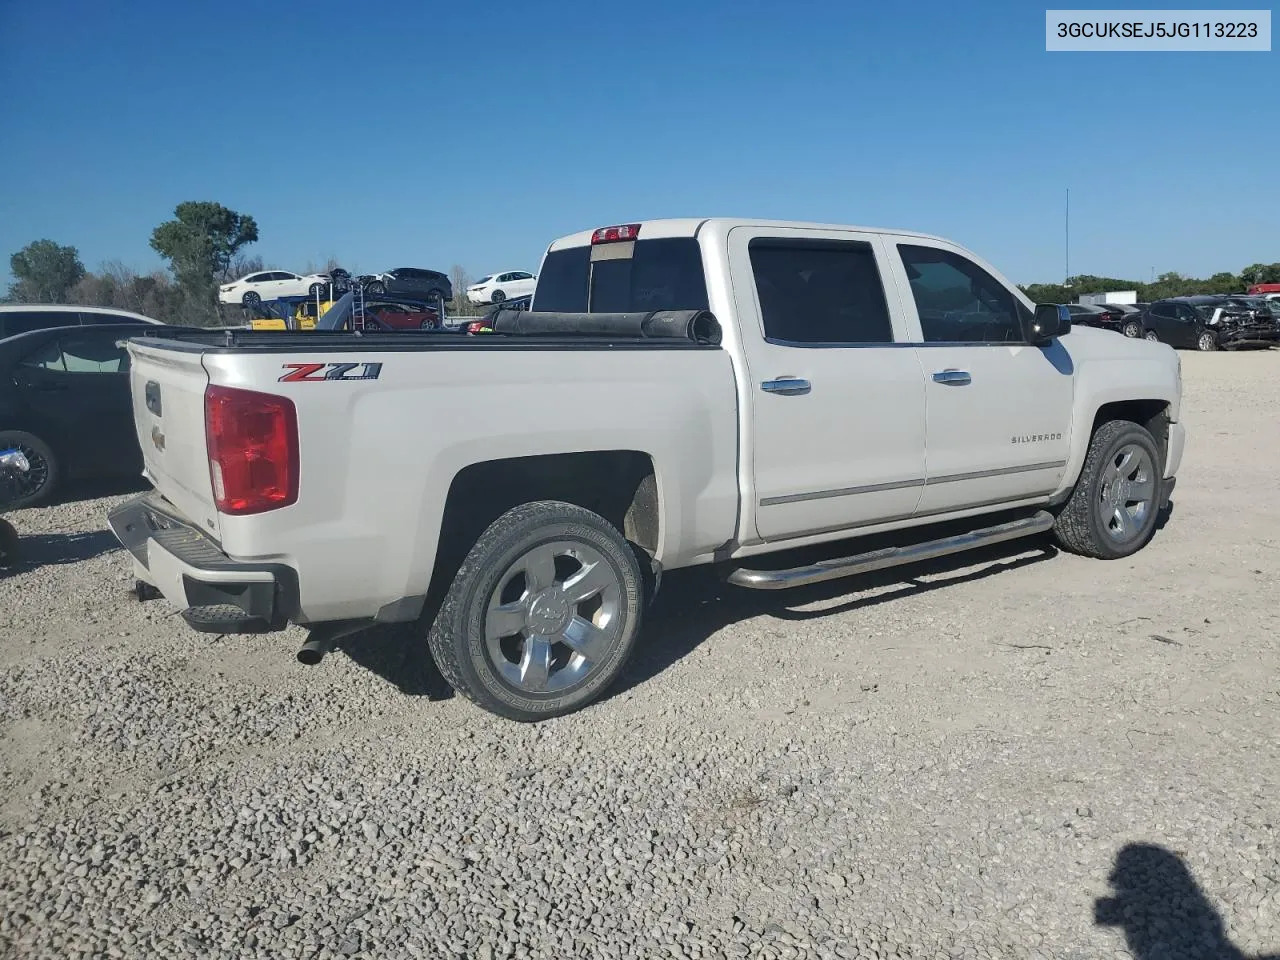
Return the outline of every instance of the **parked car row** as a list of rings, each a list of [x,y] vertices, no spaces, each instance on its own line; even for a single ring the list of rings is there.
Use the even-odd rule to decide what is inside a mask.
[[[1280,301],[1245,295],[1204,295],[1172,298],[1140,305],[1140,311],[1123,321],[1123,334],[1161,342],[1174,346],[1208,351],[1246,347],[1268,347],[1280,343]]]

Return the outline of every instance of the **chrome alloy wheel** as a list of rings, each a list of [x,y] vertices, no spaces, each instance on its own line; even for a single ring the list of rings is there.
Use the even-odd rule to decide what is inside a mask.
[[[491,662],[506,683],[526,693],[558,692],[584,681],[621,641],[623,589],[617,572],[600,552],[582,542],[566,540],[540,544],[520,556],[502,573],[488,603],[485,624],[485,646]]]
[[[1096,504],[1102,529],[1117,543],[1127,543],[1137,538],[1145,531],[1148,518],[1153,510],[1156,491],[1155,469],[1149,453],[1138,445],[1129,444],[1120,448],[1103,469]]]

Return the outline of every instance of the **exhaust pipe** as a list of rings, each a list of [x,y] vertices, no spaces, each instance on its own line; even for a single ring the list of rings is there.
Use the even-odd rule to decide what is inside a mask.
[[[296,655],[298,662],[304,665],[314,665],[319,664],[326,654],[333,648],[333,637],[317,636],[314,632],[298,651]]]
[[[297,652],[296,657],[299,663],[309,666],[319,664],[326,654],[332,650],[337,640],[362,631],[372,625],[372,621],[358,620],[350,620],[320,624],[311,630],[307,640]]]

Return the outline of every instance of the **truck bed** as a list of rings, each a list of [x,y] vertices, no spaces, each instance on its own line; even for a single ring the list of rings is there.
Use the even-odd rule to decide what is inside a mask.
[[[500,311],[492,321],[493,333],[472,334],[456,329],[408,331],[380,331],[371,335],[360,331],[290,332],[263,330],[190,330],[148,339],[151,343],[164,344],[166,349],[200,353],[375,352],[420,352],[462,350],[540,350],[717,349],[722,335],[717,320],[707,311],[657,311],[649,313],[604,314],[532,313],[525,311]]]
[[[662,527],[654,555],[667,568],[695,562],[734,536],[738,509],[736,388],[730,353],[679,322],[637,313],[609,323],[575,324],[573,315],[547,315],[517,331],[476,334],[419,331],[377,334],[224,330],[130,340],[132,402],[148,478],[178,518],[239,564],[284,566],[295,572],[300,590],[295,620],[309,622],[376,616],[382,608],[426,594],[448,499],[472,491],[471,478],[484,463],[511,463],[514,470],[529,459],[612,451],[651,458],[657,474],[657,494],[672,522]],[[219,388],[282,398],[296,409],[297,502],[263,512],[235,516],[217,508],[207,443],[209,391]]]

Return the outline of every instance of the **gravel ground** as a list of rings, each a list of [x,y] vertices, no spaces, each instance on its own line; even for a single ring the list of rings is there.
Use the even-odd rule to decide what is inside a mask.
[[[609,699],[576,715],[535,726],[510,725],[442,693],[439,679],[393,631],[304,669],[292,660],[300,635],[215,638],[191,632],[159,603],[133,602],[129,566],[102,526],[111,497],[13,513],[34,561],[0,583],[0,955],[7,957],[672,957],[1234,958],[1280,948],[1280,748],[1275,735],[1280,686],[1276,589],[1280,581],[1280,351],[1183,356],[1190,441],[1169,523],[1137,558],[1104,564],[1025,545],[790,597],[722,588],[699,573],[670,577],[624,683]]]

